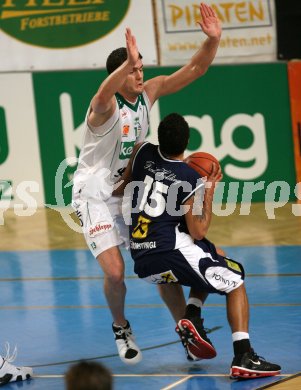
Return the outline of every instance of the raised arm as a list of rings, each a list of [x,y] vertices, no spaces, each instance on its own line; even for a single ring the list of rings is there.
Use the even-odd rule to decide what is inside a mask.
[[[111,117],[114,112],[116,103],[114,96],[117,91],[121,88],[125,81],[127,76],[131,72],[139,57],[139,53],[134,35],[133,36],[130,28],[127,28],[125,34],[126,41],[127,57],[126,61],[107,77],[101,84],[97,92],[94,96],[91,103],[91,112],[89,118],[89,123],[93,126],[99,126],[106,122]]]
[[[196,195],[187,200],[184,204],[189,206],[189,211],[185,214],[185,218],[186,222],[189,232],[193,239],[199,240],[203,239],[206,235],[210,225],[212,213],[212,205],[215,187],[216,183],[220,181],[222,177],[221,168],[214,163],[211,175],[208,178],[205,185],[205,192],[203,198],[203,203],[199,192],[197,192]]]
[[[149,80],[145,84],[145,89],[152,103],[160,97],[166,95],[176,92],[189,84],[198,78],[204,75],[210,65],[214,59],[219,45],[221,34],[221,24],[214,10],[208,5],[201,3],[200,6],[200,10],[202,21],[199,22],[203,32],[207,35],[207,38],[197,52],[193,56],[189,62],[174,73],[168,76],[159,76]]]

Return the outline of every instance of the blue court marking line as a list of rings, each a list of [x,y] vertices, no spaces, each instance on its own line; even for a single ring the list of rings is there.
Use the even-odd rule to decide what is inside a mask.
[[[86,306],[16,306],[0,307],[0,311],[11,310],[42,310],[61,309],[63,310],[68,309],[72,310],[83,309],[108,309],[108,306],[88,305]],[[300,307],[301,303],[294,304],[284,303],[280,303],[278,304],[249,304],[249,307]],[[130,309],[149,308],[165,308],[164,304],[160,305],[127,305],[124,307]],[[222,308],[226,308],[226,304],[205,304],[203,308],[215,307]]]
[[[69,277],[14,277],[0,278],[0,282],[9,282],[42,281],[60,281],[93,280],[104,280],[104,276],[87,276]],[[301,276],[301,273],[270,273],[272,274],[266,273],[262,274],[258,273],[247,273],[245,278],[254,277],[297,277]],[[128,280],[132,279],[139,279],[138,275],[128,275],[123,278]]]
[[[63,310],[68,309],[73,310],[80,309],[108,309],[108,306],[104,305],[70,305],[66,306],[62,305],[58,306],[41,306],[36,305],[32,306],[0,306],[0,311],[11,310],[38,310],[61,309]],[[249,307],[297,307],[301,306],[301,303],[249,303]],[[149,308],[164,308],[167,306],[164,304],[129,304],[124,307],[130,309]],[[206,304],[202,307],[206,308],[213,307],[219,307],[221,308],[226,307],[226,304]]]

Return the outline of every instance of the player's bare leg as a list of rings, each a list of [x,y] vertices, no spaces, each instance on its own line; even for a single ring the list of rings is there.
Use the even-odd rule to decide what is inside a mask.
[[[174,283],[168,284],[161,284],[157,285],[158,287],[159,293],[162,299],[168,308],[170,312],[176,323],[183,317],[185,312],[186,306],[186,302],[182,286]]]
[[[98,261],[104,273],[104,291],[106,298],[108,304],[115,324],[121,326],[125,324],[126,320],[124,314],[124,306],[126,291],[126,287],[124,281],[124,262],[118,247],[112,247],[101,253],[97,258]]]
[[[234,379],[239,378],[249,379],[254,378],[272,376],[279,374],[281,369],[279,365],[272,363],[270,363],[263,358],[258,356],[251,347],[248,330],[249,322],[249,306],[244,284],[230,292],[227,296],[227,313],[228,321],[232,331],[233,344],[234,350],[234,356],[230,370],[230,377]]]
[[[97,259],[104,273],[104,293],[114,321],[112,326],[119,355],[122,361],[128,364],[135,364],[142,360],[142,354],[135,342],[129,322],[125,319],[124,310],[126,287],[124,281],[124,262],[118,247],[111,247],[98,255]]]
[[[241,285],[241,286],[227,294],[226,298],[227,302],[227,316],[229,324],[233,333],[238,331],[249,333],[249,305],[247,296],[244,284]]]

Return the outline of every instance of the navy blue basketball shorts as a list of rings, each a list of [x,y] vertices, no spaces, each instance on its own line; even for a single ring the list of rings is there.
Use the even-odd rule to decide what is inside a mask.
[[[183,248],[173,250],[166,252],[161,252],[154,254],[148,254],[135,261],[135,273],[142,279],[150,283],[156,284],[177,283],[186,286],[192,287],[196,290],[212,293],[227,294],[241,285],[244,280],[244,270],[242,265],[236,261],[218,254],[214,245],[208,239],[203,239]]]

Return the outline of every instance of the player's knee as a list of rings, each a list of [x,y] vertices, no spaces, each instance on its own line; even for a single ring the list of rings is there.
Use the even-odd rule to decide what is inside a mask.
[[[244,281],[241,281],[241,283],[237,285],[232,287],[232,289],[229,289],[226,293],[226,295],[237,294],[247,295]]]
[[[117,270],[114,269],[107,273],[106,273],[105,277],[107,281],[111,284],[115,285],[119,285],[123,284],[124,280],[124,272],[120,270],[117,269]]]

